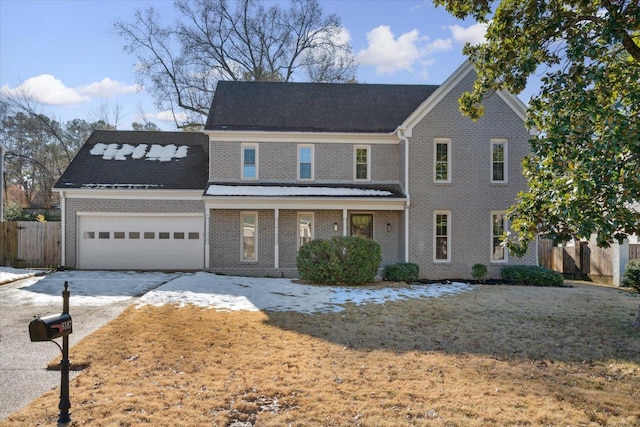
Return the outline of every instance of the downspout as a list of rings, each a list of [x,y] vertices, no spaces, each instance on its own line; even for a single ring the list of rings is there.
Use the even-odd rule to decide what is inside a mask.
[[[64,191],[60,191],[60,200],[61,222],[61,265],[63,268],[66,264],[66,232],[65,234],[66,227],[66,200]]]
[[[404,143],[405,153],[404,164],[404,190],[406,198],[405,213],[404,220],[405,218],[404,231],[404,262],[409,263],[409,211],[410,205],[409,182],[409,149],[408,138],[405,133],[405,129],[397,129],[397,135]]]

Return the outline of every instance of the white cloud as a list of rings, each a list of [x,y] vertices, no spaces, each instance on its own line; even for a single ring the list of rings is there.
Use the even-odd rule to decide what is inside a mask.
[[[400,71],[412,71],[412,67],[414,63],[420,56],[420,51],[418,44],[420,41],[419,32],[416,30],[403,34],[396,39],[389,26],[381,25],[367,33],[368,47],[358,52],[356,59],[362,65],[374,65],[378,74],[382,74],[386,73],[390,74]]]
[[[1,90],[3,95],[11,97],[27,98],[39,103],[55,106],[67,106],[80,104],[88,102],[93,98],[108,98],[120,94],[134,93],[139,91],[139,87],[135,85],[128,85],[112,80],[107,77],[100,81],[76,88],[69,88],[60,80],[49,74],[43,74],[28,79],[16,87],[12,88],[8,85],[4,85]]]
[[[468,43],[475,45],[480,44],[485,42],[485,35],[489,24],[481,23],[477,23],[465,28],[461,26],[457,25],[448,26],[448,28],[451,32],[454,40],[459,43],[463,44]]]
[[[185,123],[188,119],[187,113],[180,113],[176,114],[175,119],[172,110],[165,110],[160,112],[152,113],[148,113],[144,114],[144,119],[148,121],[156,121],[172,123],[173,125],[176,121],[179,123]]]
[[[49,74],[44,74],[28,79],[15,88],[11,88],[7,85],[2,87],[2,93],[7,96],[15,97],[28,98],[40,103],[49,105],[64,106],[73,105],[88,102],[91,98],[80,94],[74,89],[66,87],[60,80]]]
[[[377,74],[392,74],[399,71],[413,72],[416,65],[420,68],[419,72],[423,77],[429,73],[423,68],[433,62],[427,57],[436,52],[451,50],[452,44],[452,38],[431,40],[427,37],[420,36],[418,30],[414,30],[401,35],[396,39],[389,26],[382,25],[367,33],[368,44],[367,48],[359,51],[356,57],[360,65],[365,65],[375,66]]]
[[[112,97],[117,94],[124,94],[140,92],[141,88],[136,85],[128,85],[111,79],[106,77],[99,82],[95,82],[88,85],[79,87],[78,92],[84,95],[94,97],[107,98]]]
[[[452,49],[452,41],[451,37],[446,39],[435,39],[434,41],[427,44],[425,49],[423,53],[428,54],[440,51],[446,51]]]

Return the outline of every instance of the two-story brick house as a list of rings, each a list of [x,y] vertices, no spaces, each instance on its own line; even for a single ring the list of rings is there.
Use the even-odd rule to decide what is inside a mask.
[[[92,135],[56,185],[63,201],[65,266],[77,268],[203,270],[219,273],[276,276],[296,276],[296,253],[307,240],[342,235],[359,235],[375,239],[382,247],[382,265],[407,261],[419,264],[422,275],[433,279],[470,277],[472,264],[483,262],[494,276],[505,263],[535,263],[534,253],[512,260],[500,245],[500,236],[507,227],[503,214],[526,184],[520,172],[520,161],[528,152],[528,133],[524,125],[524,106],[516,97],[499,93],[487,100],[484,117],[475,123],[459,114],[457,100],[463,91],[471,88],[475,76],[470,63],[465,63],[441,86],[241,82],[219,82],[203,134],[167,133],[101,132]]]

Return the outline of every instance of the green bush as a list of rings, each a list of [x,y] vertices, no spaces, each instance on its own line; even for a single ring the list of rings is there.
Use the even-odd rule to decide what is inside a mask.
[[[516,265],[514,266],[506,266],[502,268],[501,273],[502,278],[516,284],[539,286],[561,286],[563,283],[563,278],[561,274],[541,266]]]
[[[396,263],[394,264],[386,265],[383,270],[383,279],[389,281],[398,282],[402,281],[408,283],[416,282],[419,277],[419,266],[414,263]]]
[[[626,287],[630,287],[640,292],[640,259],[635,259],[627,262],[622,278],[622,286]]]
[[[381,252],[380,245],[375,241],[359,237],[335,237],[329,240],[314,240],[302,246],[298,252],[297,261],[298,273],[302,279],[321,284],[363,284],[373,281],[377,273],[381,258]]]
[[[487,274],[487,268],[484,264],[478,263],[477,263],[472,266],[472,276],[477,280],[483,283],[485,279]]]

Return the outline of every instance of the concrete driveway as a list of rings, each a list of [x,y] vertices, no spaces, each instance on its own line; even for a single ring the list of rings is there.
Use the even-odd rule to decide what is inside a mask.
[[[23,407],[47,391],[60,385],[60,373],[44,369],[50,361],[61,359],[60,351],[55,344],[47,342],[30,342],[28,325],[35,315],[42,316],[61,313],[62,309],[62,294],[65,280],[70,282],[70,312],[73,322],[73,332],[69,337],[70,348],[87,335],[98,329],[116,317],[126,308],[137,301],[137,297],[179,276],[180,274],[116,272],[94,272],[78,273],[57,272],[45,277],[32,277],[1,285],[0,286],[0,421],[10,414]],[[106,281],[117,281],[123,285],[117,293],[113,292],[113,286],[103,286]],[[71,389],[71,402],[73,411],[73,393]],[[73,363],[73,352],[69,356]]]

